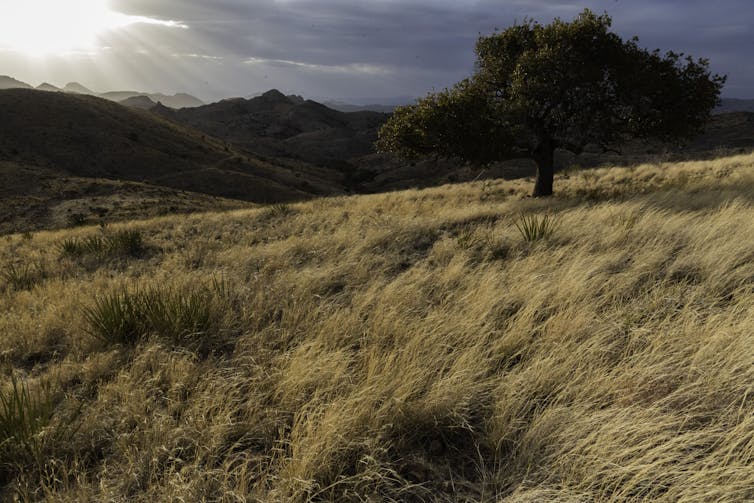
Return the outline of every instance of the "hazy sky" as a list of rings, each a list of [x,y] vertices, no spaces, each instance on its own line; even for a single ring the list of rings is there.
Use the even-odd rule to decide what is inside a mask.
[[[58,86],[74,80],[98,91],[131,89],[160,92],[186,91],[208,101],[231,96],[246,96],[273,88],[317,98],[329,97],[355,102],[378,98],[417,96],[452,84],[473,71],[475,38],[528,17],[547,23],[557,16],[568,20],[586,7],[612,15],[615,31],[624,36],[638,35],[642,46],[680,51],[711,59],[713,70],[730,75],[724,94],[729,97],[754,97],[754,3],[750,0],[584,0],[577,2],[560,0],[111,0],[0,0],[0,74],[7,74],[34,85],[47,81]]]

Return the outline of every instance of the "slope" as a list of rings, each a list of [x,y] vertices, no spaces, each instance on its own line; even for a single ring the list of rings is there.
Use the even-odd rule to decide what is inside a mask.
[[[0,235],[76,226],[95,223],[102,225],[116,222],[162,215],[248,207],[253,205],[242,201],[226,199],[196,192],[185,191],[144,183],[110,179],[74,176],[64,171],[36,166],[26,166],[0,160]]]
[[[747,237],[754,235],[754,154],[701,162],[652,164],[572,173],[557,180],[559,194],[548,200],[530,200],[526,180],[484,182],[378,195],[332,198],[277,207],[134,222],[105,229],[88,228],[1,239],[0,352],[3,374],[17,376],[0,387],[3,396],[41,396],[42,407],[25,407],[36,420],[0,440],[0,499],[75,501],[498,501],[506,503],[581,501],[752,501],[754,497],[754,253]],[[548,214],[558,225],[526,239],[516,226]],[[97,245],[126,239],[141,246],[115,250]]]
[[[276,90],[271,90],[258,97],[247,100],[242,98],[225,100],[205,106],[175,111],[162,108],[155,111],[173,120],[254,151],[264,152],[269,155],[294,157],[312,163],[326,165],[335,161],[343,161],[371,153],[379,126],[387,119],[387,115],[374,112],[343,113],[329,108],[313,101],[288,97]]]
[[[0,159],[26,166],[36,166],[63,171],[74,176],[134,181],[256,202],[273,202],[307,198],[313,195],[338,193],[339,187],[336,182],[325,177],[326,171],[307,170],[305,166],[291,162],[281,164],[274,160],[268,161],[200,133],[164,120],[148,112],[125,107],[99,98],[81,95],[15,89],[0,92]]]

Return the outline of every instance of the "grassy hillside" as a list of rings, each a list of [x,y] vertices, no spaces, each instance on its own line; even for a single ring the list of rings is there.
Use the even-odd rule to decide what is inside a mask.
[[[75,501],[576,501],[751,501],[754,497],[754,212],[754,154],[711,161],[603,169],[558,175],[556,198],[528,200],[529,181],[493,181],[376,195],[325,199],[285,206],[130,222],[123,225],[8,236],[0,240],[0,368],[4,377],[0,399],[0,499]]]
[[[184,191],[147,183],[74,176],[65,171],[0,161],[0,235],[13,233],[70,227],[87,224],[103,224],[162,215],[254,207],[251,203],[212,196],[196,192]]]
[[[133,181],[255,202],[276,202],[305,199],[317,195],[338,193],[341,189],[336,179],[341,175],[324,170],[308,169],[305,165],[261,158],[202,133],[176,124],[146,111],[129,108],[103,99],[90,96],[19,89],[0,90],[0,160],[26,166],[34,166],[61,171],[73,176]]]

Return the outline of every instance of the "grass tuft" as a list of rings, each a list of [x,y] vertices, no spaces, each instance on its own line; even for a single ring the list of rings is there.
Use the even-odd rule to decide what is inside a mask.
[[[518,221],[513,223],[523,238],[527,243],[531,243],[551,238],[559,226],[559,221],[554,217],[547,214],[541,216],[535,215],[521,215]]]
[[[0,470],[9,470],[20,464],[41,458],[41,442],[38,434],[49,425],[53,415],[54,407],[54,396],[49,383],[43,383],[38,389],[33,391],[27,384],[18,381],[14,374],[11,375],[10,389],[0,391]]]
[[[20,264],[7,264],[0,273],[0,278],[2,278],[8,289],[19,291],[30,290],[35,286],[44,275],[44,271],[43,267],[39,265],[35,267],[28,264],[18,265]]]
[[[83,309],[83,316],[86,323],[88,334],[104,342],[112,344],[135,345],[149,335],[155,334],[177,345],[186,345],[194,347],[205,347],[209,341],[205,338],[216,324],[216,298],[211,290],[206,289],[190,288],[153,287],[146,290],[139,290],[131,292],[124,290],[110,292],[95,298],[93,303]]]
[[[62,241],[58,246],[61,256],[79,257],[87,255],[99,258],[104,258],[112,256],[138,256],[144,249],[144,245],[142,236],[140,232],[135,230],[121,230],[104,236],[94,235],[83,238],[68,238]]]

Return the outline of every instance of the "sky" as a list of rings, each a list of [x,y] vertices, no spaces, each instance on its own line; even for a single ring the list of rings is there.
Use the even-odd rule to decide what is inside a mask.
[[[488,34],[527,18],[546,23],[557,17],[569,20],[585,8],[612,16],[614,31],[625,37],[638,36],[643,47],[672,50],[710,59],[712,71],[729,75],[724,97],[754,98],[754,5],[751,0],[583,0],[579,2],[564,0],[61,0],[0,0],[0,72],[36,86],[44,81],[60,86],[74,80],[96,91],[131,90],[150,92],[187,92],[209,102],[228,97],[252,96],[273,88],[315,99],[331,99],[360,104],[402,102],[451,85],[473,72],[475,42],[480,34]]]

